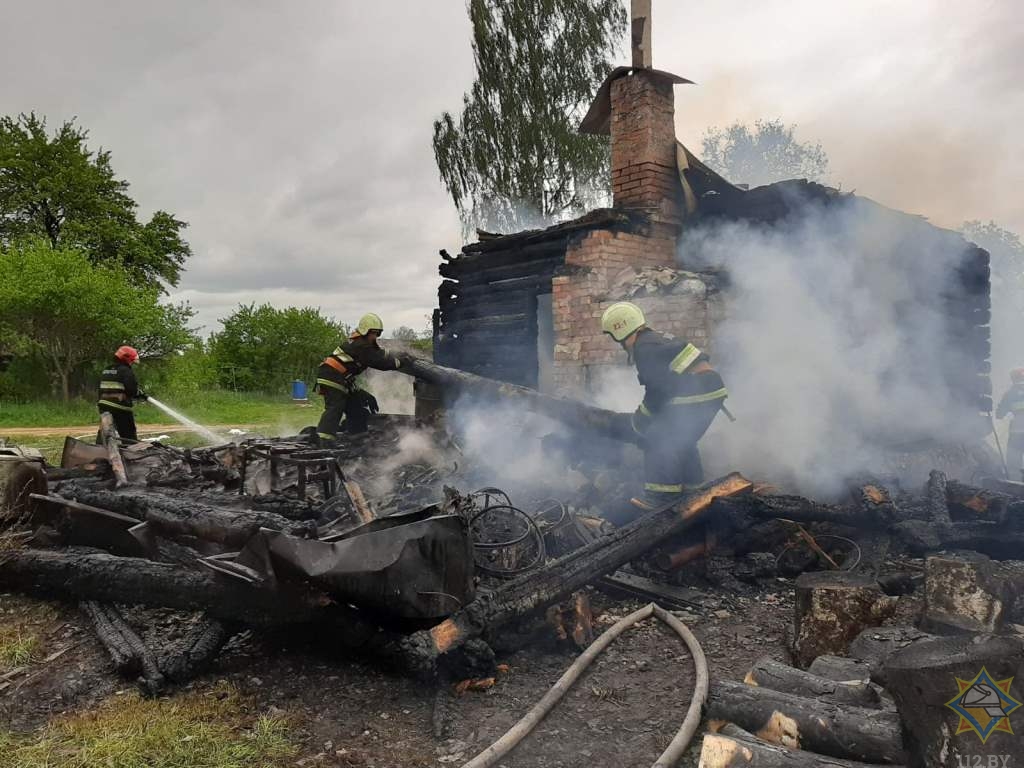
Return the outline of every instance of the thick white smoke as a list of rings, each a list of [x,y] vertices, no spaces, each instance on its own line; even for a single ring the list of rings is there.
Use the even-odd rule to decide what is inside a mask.
[[[681,241],[680,258],[689,267],[700,264],[727,267],[732,284],[727,291],[727,319],[714,333],[714,365],[721,370],[731,394],[727,403],[739,420],[730,424],[720,417],[702,446],[708,467],[737,470],[809,493],[827,494],[842,489],[844,480],[867,471],[884,472],[884,447],[934,438],[950,442],[977,436],[981,418],[956,398],[945,372],[966,364],[948,332],[946,294],[958,291],[955,273],[966,246],[959,237],[862,199],[848,197],[827,207],[814,205],[797,219],[768,228],[735,222],[692,231]]]

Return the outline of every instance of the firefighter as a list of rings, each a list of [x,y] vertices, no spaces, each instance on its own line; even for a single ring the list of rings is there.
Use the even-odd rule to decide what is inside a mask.
[[[369,415],[379,413],[379,406],[375,397],[360,387],[355,379],[368,368],[380,370],[397,370],[401,365],[401,357],[389,353],[377,343],[384,328],[380,316],[369,312],[361,318],[355,331],[320,364],[317,379],[318,390],[324,398],[325,408],[317,427],[317,434],[321,441],[327,444],[334,442],[343,418],[348,433],[366,432]]]
[[[639,381],[645,388],[644,398],[631,418],[632,429],[639,435],[644,454],[644,490],[642,498],[631,498],[632,516],[666,503],[689,486],[697,485],[704,481],[698,443],[723,405],[727,392],[720,375],[710,367],[707,356],[692,344],[657,332],[648,327],[642,310],[630,302],[617,302],[606,309],[601,320],[602,330],[623,347],[636,367]]]
[[[135,374],[132,368],[139,360],[138,352],[131,346],[122,346],[115,352],[113,365],[102,371],[98,389],[98,409],[100,413],[110,413],[119,436],[128,440],[137,441],[137,430],[134,416],[133,405],[135,400],[148,400],[147,395],[140,390]]]
[[[1004,418],[1009,414],[1013,414],[1009,429],[1006,456],[1009,479],[1014,480],[1024,479],[1022,472],[1022,461],[1024,461],[1024,368],[1018,368],[1010,372],[1011,387],[1004,395],[997,408],[996,415],[1000,420]]]

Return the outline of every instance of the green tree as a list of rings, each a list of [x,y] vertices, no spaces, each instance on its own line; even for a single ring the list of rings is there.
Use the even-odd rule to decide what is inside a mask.
[[[157,211],[145,224],[137,219],[137,204],[127,195],[129,183],[115,176],[108,150],[91,151],[87,146],[88,132],[68,120],[50,136],[44,118],[22,114],[18,118],[0,117],[0,247],[27,236],[45,237],[53,248],[66,247],[82,249],[94,263],[115,262],[123,266],[137,283],[159,287],[178,284],[183,263],[192,254],[181,233],[186,224],[165,211]]]
[[[405,326],[399,326],[390,334],[390,338],[401,341],[413,341],[419,339],[420,335],[412,328]]]
[[[318,364],[347,336],[348,328],[322,315],[319,309],[310,307],[277,309],[269,304],[240,305],[229,317],[220,320],[224,328],[211,337],[210,349],[218,367],[222,385],[233,389],[254,390],[282,390],[293,379],[313,380]]]
[[[752,131],[749,126],[737,122],[725,128],[710,128],[702,140],[702,161],[732,182],[757,186],[790,179],[800,178],[821,182],[826,178],[828,171],[828,157],[820,144],[802,143],[795,138],[795,126],[787,126],[776,120],[756,120]]]
[[[461,117],[445,112],[434,124],[433,148],[440,175],[469,232],[475,225],[504,232],[543,224],[582,212],[609,196],[609,146],[604,138],[578,134],[576,129],[601,83],[611,70],[610,60],[626,30],[625,8],[620,0],[469,0],[468,9],[473,31],[472,47],[477,76],[469,92],[464,95]]]
[[[81,249],[53,247],[43,238],[29,238],[11,244],[0,252],[0,336],[16,351],[24,355],[37,355],[45,367],[56,390],[69,400],[73,373],[85,364],[108,359],[117,346],[128,343],[138,347],[142,357],[171,354],[189,344],[196,337],[187,327],[193,311],[185,305],[170,306],[159,304],[159,291],[154,287],[141,287],[133,283],[125,269],[114,263],[93,264]]]

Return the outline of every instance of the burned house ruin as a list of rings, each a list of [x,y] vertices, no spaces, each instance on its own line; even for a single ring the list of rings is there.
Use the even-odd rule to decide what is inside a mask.
[[[900,292],[873,291],[878,327],[866,323],[860,334],[866,349],[885,339],[891,362],[878,373],[883,389],[908,377],[942,386],[942,410],[953,421],[980,426],[991,409],[989,373],[989,253],[920,217],[892,210],[864,198],[800,179],[749,189],[732,184],[706,166],[675,138],[673,86],[690,81],[647,67],[615,69],[601,88],[579,130],[610,137],[613,206],[543,229],[500,235],[485,234],[452,257],[444,251],[434,328],[435,359],[440,364],[557,394],[592,397],[607,374],[625,365],[625,355],[600,334],[599,317],[610,303],[628,298],[643,307],[652,326],[685,338],[714,353],[717,363],[729,369],[730,356],[744,352],[722,344],[719,332],[742,297],[734,294],[735,266],[709,261],[702,244],[736,228],[799,250],[807,228],[823,231],[848,228],[822,239],[838,269],[872,276],[873,286],[901,286]],[[886,414],[876,419],[909,435],[922,414]],[[936,329],[926,340],[914,325],[925,322]]]

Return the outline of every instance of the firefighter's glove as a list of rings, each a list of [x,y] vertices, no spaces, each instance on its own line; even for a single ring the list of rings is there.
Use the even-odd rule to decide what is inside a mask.
[[[400,352],[395,354],[395,357],[398,363],[398,368],[407,370],[417,358],[409,352]]]
[[[139,390],[137,394],[136,398],[141,401],[148,402],[149,398],[148,393]]]
[[[362,401],[365,407],[371,414],[375,414],[379,413],[379,405],[377,400],[371,393],[363,391],[361,394]]]

